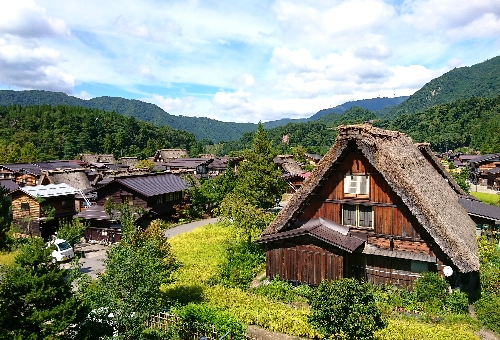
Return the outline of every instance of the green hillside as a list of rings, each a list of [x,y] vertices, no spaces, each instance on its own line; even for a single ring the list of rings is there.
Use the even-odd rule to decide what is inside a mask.
[[[464,67],[456,68],[439,77],[432,80],[398,106],[382,110],[381,113],[388,117],[395,117],[401,114],[417,112],[438,104],[449,103],[461,99],[476,97],[492,98],[500,94],[500,55],[484,62],[468,67]]]
[[[61,105],[76,106],[113,112],[113,111],[126,116],[134,117],[140,120],[147,121],[159,126],[163,125],[167,125],[175,129],[187,131],[195,135],[198,140],[205,139],[217,142],[223,140],[235,140],[241,137],[244,132],[255,131],[257,127],[257,124],[245,123],[241,123],[223,122],[212,119],[170,115],[166,112],[156,105],[136,100],[132,100],[115,97],[99,97],[88,100],[84,100],[61,93],[46,91],[16,91],[4,90],[0,92],[0,105],[6,106],[13,105],[49,105],[56,106]]]
[[[56,106],[45,105],[39,106],[0,106],[0,163],[26,162],[61,159],[73,159],[80,153],[86,152],[93,153],[113,153],[115,157],[126,156],[136,156],[140,158],[151,157],[158,148],[185,148],[194,156],[203,151],[202,145],[195,140],[195,135],[166,126],[158,127],[149,122],[145,122],[118,114],[95,109],[64,105]]]

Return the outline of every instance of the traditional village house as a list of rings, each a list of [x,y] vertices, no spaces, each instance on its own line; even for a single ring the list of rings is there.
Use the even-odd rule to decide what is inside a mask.
[[[0,179],[0,187],[7,191],[5,195],[10,202],[12,202],[12,192],[16,191],[19,187],[13,180],[9,179]]]
[[[412,288],[414,280],[424,271],[447,272],[452,268],[453,274],[449,279],[453,286],[469,278],[471,291],[477,291],[479,262],[475,234],[475,224],[458,202],[457,195],[426,159],[420,151],[405,134],[376,128],[369,124],[352,126],[341,126],[335,143],[287,205],[264,231],[258,241],[266,247],[266,272],[268,279],[277,275],[286,280],[317,285],[324,279],[337,279],[343,277],[352,277],[366,279],[373,284],[391,284]]]
[[[244,156],[230,157],[216,157],[208,166],[208,172],[209,176],[214,177],[225,172],[228,166],[228,165],[232,168],[235,173],[237,173],[237,168],[240,162],[244,160]]]
[[[499,191],[500,191],[500,164],[498,164],[497,167],[490,169],[486,171],[487,181],[487,188],[492,190]]]
[[[103,238],[108,238],[111,234],[115,235],[119,233],[116,227],[120,225],[110,216],[105,212],[104,207],[107,200],[111,200],[115,204],[125,203],[144,210],[145,214],[138,217],[137,223],[143,227],[147,226],[153,219],[160,218],[167,218],[175,212],[174,206],[181,203],[183,196],[183,191],[189,188],[186,181],[172,174],[164,173],[155,174],[137,175],[124,177],[120,177],[107,181],[107,183],[99,186],[92,191],[96,193],[96,204],[76,215],[76,217],[86,220],[90,225],[85,234],[85,237],[90,240],[99,240]],[[118,240],[116,237],[114,241]]]
[[[466,210],[470,217],[476,224],[476,235],[479,236],[484,235],[491,241],[497,243],[500,241],[499,233],[500,217],[500,207],[496,207],[479,201],[473,196],[467,194],[456,182],[440,161],[431,150],[429,143],[419,143],[415,144],[427,160],[456,193],[458,197],[459,204]]]
[[[470,160],[469,162],[471,174],[475,177],[474,179],[478,185],[487,185],[488,171],[500,166],[500,152],[495,154],[490,154],[477,157]]]
[[[20,188],[12,193],[12,209],[14,224],[21,228],[24,233],[30,234],[47,238],[55,232],[60,219],[65,218],[71,218],[75,213],[75,199],[76,189],[66,184],[52,184],[48,185],[26,186]]]
[[[116,161],[113,155],[111,154],[81,154],[80,156],[80,160],[87,163],[115,163]]]
[[[188,158],[189,156],[186,150],[184,149],[161,149],[156,151],[155,155],[153,157],[153,161],[156,162],[167,162],[180,158]]]
[[[304,155],[306,159],[307,160],[308,160],[310,164],[314,166],[318,164],[322,157],[323,156],[321,156],[317,154],[305,153]]]
[[[304,172],[300,165],[296,162],[292,155],[277,155],[273,160],[274,163],[283,174],[282,177],[288,185],[287,193],[292,194],[296,192],[300,187],[305,179],[309,176],[310,173]]]
[[[180,158],[178,159],[172,160],[164,163],[165,171],[169,173],[182,174],[194,174],[200,176],[208,176],[208,167],[215,159],[199,158]]]
[[[40,184],[41,168],[35,164],[25,163],[13,163],[11,164],[6,164],[0,165],[0,170],[4,174],[4,178],[8,178],[13,179],[18,185],[23,186],[34,186]]]
[[[135,166],[139,161],[137,157],[122,157],[118,159],[119,163],[130,168],[135,168]]]

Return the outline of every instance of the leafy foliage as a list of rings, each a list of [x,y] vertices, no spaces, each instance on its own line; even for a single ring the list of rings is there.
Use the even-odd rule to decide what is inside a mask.
[[[421,302],[432,301],[437,300],[443,302],[448,294],[448,284],[438,273],[430,272],[425,272],[421,274],[421,277],[416,280],[414,284],[414,290],[417,300]]]
[[[140,169],[145,169],[143,168],[150,170],[148,171],[152,171],[154,169],[155,165],[156,164],[152,161],[148,159],[144,159],[140,161],[135,165],[135,168]]]
[[[253,140],[251,149],[245,151],[245,161],[240,164],[235,187],[233,192],[237,196],[247,201],[254,206],[265,209],[274,206],[276,199],[279,199],[285,191],[285,183],[281,178],[281,173],[274,165],[273,159],[276,155],[274,150],[268,140],[263,126],[259,123],[258,128]]]
[[[265,296],[274,301],[281,301],[285,303],[300,302],[304,302],[313,294],[313,290],[310,286],[306,285],[301,285],[295,288],[288,282],[280,280],[279,277],[274,277],[272,281],[267,284],[262,285],[252,289],[251,291],[254,293]]]
[[[144,330],[144,322],[153,314],[158,312],[164,308],[160,286],[171,283],[173,273],[180,266],[171,251],[169,243],[157,225],[153,224],[144,231],[129,230],[129,235],[118,244],[108,249],[105,263],[105,273],[99,277],[95,284],[87,286],[83,291],[84,296],[90,304],[97,318],[105,323],[115,325],[114,330],[125,339],[137,339]]]
[[[313,327],[326,336],[344,339],[373,339],[375,331],[382,329],[387,325],[382,318],[382,314],[376,305],[372,287],[367,283],[361,283],[354,279],[343,279],[333,281],[323,280],[310,298],[311,314],[309,317],[309,321]]]
[[[42,105],[44,106],[18,106],[0,107],[0,163],[41,161],[55,159],[73,159],[80,153],[86,152],[95,153],[113,153],[116,157],[125,156],[136,156],[140,158],[145,158],[153,155],[156,150],[160,148],[177,147],[186,149],[190,152],[199,152],[201,146],[196,141],[194,135],[165,126],[157,127],[152,124],[125,117],[116,113],[107,112],[96,109],[88,109],[81,107],[57,106]]]
[[[15,263],[4,268],[0,281],[0,339],[28,339],[69,338],[85,318],[87,311],[84,305],[72,292],[72,284],[73,280],[67,269],[62,269],[50,263],[52,248],[47,248],[41,238],[30,238],[28,244],[20,250],[15,259]]]
[[[70,220],[60,220],[59,227],[57,237],[66,240],[72,247],[79,242],[88,226],[88,224],[79,219],[74,219]]]
[[[248,288],[249,283],[253,280],[255,276],[265,268],[265,253],[263,248],[259,245],[252,242],[242,241],[228,247],[227,252],[227,260],[222,263],[219,268],[219,272],[215,278],[214,281],[228,287],[238,287],[244,289]]]
[[[174,309],[173,312],[182,318],[183,322],[187,327],[188,332],[195,332],[208,333],[214,326],[214,329],[218,334],[223,335],[227,332],[231,332],[231,339],[243,339],[246,332],[246,328],[238,319],[228,312],[205,305],[191,303],[186,306]]]
[[[479,320],[488,328],[497,332],[500,332],[500,313],[498,312],[500,309],[500,296],[494,295],[484,294],[479,300],[474,303],[475,312]]]

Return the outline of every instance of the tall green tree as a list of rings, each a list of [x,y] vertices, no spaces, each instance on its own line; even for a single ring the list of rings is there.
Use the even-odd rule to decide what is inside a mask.
[[[96,282],[82,289],[85,298],[93,309],[94,320],[100,320],[103,324],[114,325],[103,335],[112,336],[114,332],[120,339],[140,339],[145,329],[144,323],[153,315],[165,308],[166,303],[160,290],[160,286],[172,282],[172,273],[180,266],[171,251],[170,246],[159,227],[159,223],[153,223],[145,231],[137,230],[129,230],[127,238],[108,250],[105,265],[105,274],[99,277]]]
[[[2,269],[0,284],[0,339],[39,339],[72,338],[75,332],[84,320],[88,311],[72,290],[72,278],[69,271],[51,263],[51,248],[47,248],[41,238],[30,238],[29,243],[23,247],[15,259],[15,263]]]
[[[253,205],[257,207],[266,209],[272,207],[285,191],[286,187],[285,183],[281,178],[281,173],[274,165],[273,159],[276,155],[271,143],[268,141],[266,132],[261,123],[259,122],[257,131],[254,137],[251,149],[245,151],[244,155],[246,160],[240,163],[234,194],[244,199]]]

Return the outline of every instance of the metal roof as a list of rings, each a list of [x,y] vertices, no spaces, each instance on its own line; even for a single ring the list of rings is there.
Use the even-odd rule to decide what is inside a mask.
[[[109,220],[111,219],[109,215],[105,211],[103,206],[95,205],[91,205],[90,207],[84,210],[83,210],[76,215],[75,214],[75,218],[80,218],[88,220],[88,219],[101,220]]]
[[[459,203],[469,214],[478,216],[491,219],[493,220],[500,221],[500,207],[495,206],[459,197],[458,200]]]
[[[500,153],[497,153],[493,154],[489,154],[481,156],[479,156],[475,158],[470,160],[469,163],[480,163],[486,161],[496,161],[500,160]]]
[[[108,186],[115,182],[119,183],[147,197],[185,190],[188,189],[188,183],[181,178],[172,174],[164,173],[157,174],[140,175],[127,177],[121,177],[115,178],[115,180],[107,184]],[[100,186],[98,190],[104,186]]]
[[[26,163],[13,163],[11,164],[2,164],[3,167],[11,171],[16,173],[21,172],[24,170],[24,172],[37,176],[41,175],[41,171],[42,169],[38,166],[34,164]]]
[[[78,190],[64,183],[59,184],[53,184],[45,185],[29,186],[21,187],[18,189],[33,197],[41,197],[43,198],[48,197],[54,197],[68,195],[73,195],[79,192]]]
[[[0,186],[1,186],[8,190],[9,194],[10,193],[18,189],[19,188],[18,184],[13,181],[9,179],[4,179],[0,180]]]

